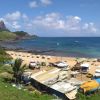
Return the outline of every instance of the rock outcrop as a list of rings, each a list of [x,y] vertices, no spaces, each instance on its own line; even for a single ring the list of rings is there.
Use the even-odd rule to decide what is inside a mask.
[[[5,21],[0,21],[0,40],[14,40],[25,39],[29,39],[37,37],[36,35],[32,35],[26,32],[22,31],[18,31],[12,32],[8,29],[7,28],[4,22]]]
[[[4,30],[7,29],[6,26],[3,21],[0,21],[0,29]]]

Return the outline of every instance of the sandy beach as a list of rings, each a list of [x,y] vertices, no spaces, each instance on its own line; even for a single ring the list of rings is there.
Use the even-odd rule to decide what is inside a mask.
[[[29,64],[31,61],[36,62],[45,62],[47,66],[49,63],[54,63],[59,61],[63,61],[67,62],[70,68],[74,67],[75,66],[77,62],[77,58],[73,57],[60,57],[56,56],[42,55],[37,55],[30,53],[24,52],[10,51],[6,51],[13,59],[20,58],[23,60],[23,63],[29,65]],[[83,61],[85,62],[83,63],[89,63],[90,66],[89,73],[94,74],[97,66],[100,66],[100,62],[96,61],[98,59],[90,58],[78,58]]]
[[[30,53],[24,52],[10,51],[6,51],[13,59],[20,58],[22,59],[25,64],[29,64],[31,61],[38,62],[46,62],[48,65],[48,63],[52,63],[60,61],[64,61],[67,62],[70,67],[73,67],[76,63],[76,58],[74,57],[62,57],[56,56],[42,55],[37,55]]]

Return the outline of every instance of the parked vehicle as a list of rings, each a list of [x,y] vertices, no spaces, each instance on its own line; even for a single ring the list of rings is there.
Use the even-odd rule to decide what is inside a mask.
[[[32,69],[34,69],[37,65],[37,63],[35,62],[30,62],[29,64],[29,68]]]

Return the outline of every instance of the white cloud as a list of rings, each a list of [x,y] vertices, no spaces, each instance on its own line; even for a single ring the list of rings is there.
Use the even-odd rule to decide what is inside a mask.
[[[24,21],[22,20],[27,21],[29,20],[28,16],[24,13],[22,13],[19,11],[14,11],[16,12],[6,14],[4,17],[5,20],[9,22],[20,21]]]
[[[95,27],[94,23],[90,22],[91,23],[85,23],[82,28],[84,31],[90,33],[88,32],[92,33],[90,32],[95,33],[97,32],[97,28]]]
[[[1,17],[0,20],[1,22],[1,20],[4,21],[5,21],[5,19]]]
[[[93,22],[83,22],[82,18],[81,18],[78,16],[62,16],[61,14],[57,13],[51,13],[40,16],[35,17],[32,19],[28,18],[30,17],[18,11],[15,12],[6,14],[4,17],[0,18],[0,20],[3,20],[9,29],[13,29],[15,30],[20,29],[24,30],[33,31],[34,33],[34,29],[36,33],[40,33],[40,32],[44,33],[47,32],[49,33],[58,32],[58,35],[62,33],[67,36],[70,35],[80,36],[87,35],[87,33],[89,33],[88,35],[92,36],[91,35],[91,34],[96,35],[94,34],[99,35],[97,34],[100,30],[99,31]],[[55,34],[51,34],[52,36]]]
[[[50,0],[37,0],[39,1],[34,0],[30,2],[29,3],[29,7],[32,8],[40,7],[46,5],[46,6],[52,4],[52,1]]]
[[[17,21],[14,21],[12,24],[12,28],[17,29],[21,28],[21,24],[20,26]]]
[[[51,0],[40,0],[42,4],[47,5],[48,5],[52,4]]]
[[[5,20],[6,19],[10,21],[14,21],[20,19],[21,15],[22,14],[18,11],[17,11],[13,13],[9,13],[5,16]]]
[[[31,1],[29,4],[29,5],[31,8],[35,8],[39,6],[38,5],[36,1]]]
[[[22,14],[22,19],[26,21],[30,20],[29,19],[27,15],[26,14]]]
[[[5,18],[0,18],[0,22],[1,20],[4,21],[5,25],[8,25],[9,24],[8,21],[7,22]]]
[[[81,30],[81,24],[80,26],[81,22],[82,19],[80,17],[76,16],[66,16],[68,17],[64,20],[65,26],[64,30],[67,32],[71,32],[74,33],[82,31]]]
[[[44,16],[39,16],[35,18],[37,19],[33,20],[33,24],[40,25],[44,26],[45,27],[57,29],[61,27],[63,27],[64,22],[61,20],[60,19],[60,15],[57,13],[50,13],[52,14],[47,14]]]
[[[64,17],[57,13],[49,13],[51,14],[47,14],[43,16],[39,16],[34,19],[33,22],[34,27],[35,25],[40,27],[44,27],[42,28],[46,29],[48,28],[50,30],[54,29],[52,30],[58,30],[69,33],[85,33],[83,32],[88,33],[90,32],[91,33],[96,33],[97,31],[96,27],[95,27],[94,23],[88,23],[82,22],[82,19],[78,16],[69,16],[62,18]]]
[[[27,19],[29,17],[25,14],[24,14],[21,16],[25,19]]]
[[[15,29],[16,29],[16,30],[21,28],[21,25],[18,23],[22,20],[25,20],[29,18],[24,14],[20,13],[22,12],[16,11],[15,12],[6,14],[3,18],[0,18],[0,20],[3,20],[8,28]]]
[[[12,22],[7,22],[5,23],[8,29],[12,30],[16,30],[21,29],[21,26],[18,21],[14,21]]]

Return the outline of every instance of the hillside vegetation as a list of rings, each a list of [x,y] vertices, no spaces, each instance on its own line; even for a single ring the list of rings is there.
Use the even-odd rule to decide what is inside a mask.
[[[23,31],[17,31],[12,33],[16,34],[17,36],[21,36],[22,37],[28,35],[28,33]]]
[[[2,81],[4,80],[0,79],[0,96],[1,100],[53,100],[53,97],[46,94],[41,95],[37,93],[33,92],[34,93],[29,93],[29,91],[19,90],[18,89],[13,87],[9,84]]]
[[[3,21],[0,21],[0,40],[4,40],[2,41],[7,40],[15,40],[24,39],[28,39],[33,38],[38,36],[35,35],[31,35],[26,32],[22,31],[18,31],[12,32],[8,29]]]
[[[0,31],[0,40],[12,40],[16,39],[16,34],[11,33],[13,32],[4,31]]]
[[[12,83],[11,81],[13,76],[12,71],[13,73],[12,69],[12,66],[8,65],[9,64],[4,64],[4,62],[8,61],[8,58],[10,62],[11,60],[9,59],[11,59],[7,53],[1,48],[0,49],[0,100],[53,100],[54,98],[53,96],[46,94],[42,94],[36,90],[35,89],[35,88],[30,85],[26,86],[23,85],[22,89],[18,89],[17,87],[13,87],[12,84]]]

